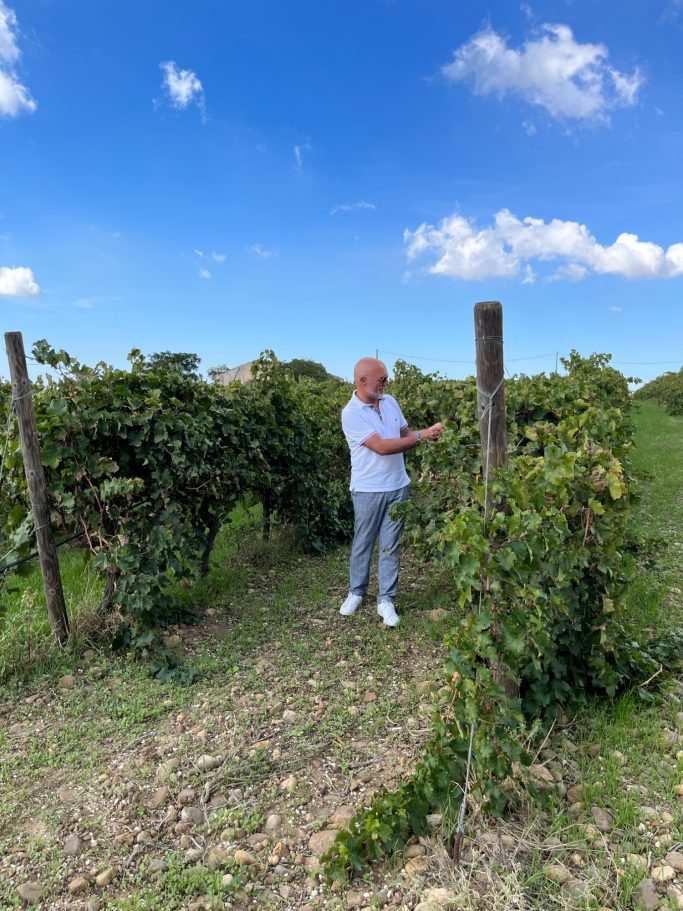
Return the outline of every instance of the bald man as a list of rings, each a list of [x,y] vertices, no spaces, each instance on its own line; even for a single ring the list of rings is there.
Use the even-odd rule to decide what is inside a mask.
[[[400,539],[403,531],[403,519],[392,519],[390,512],[391,505],[407,500],[410,481],[405,469],[403,453],[425,441],[437,439],[442,429],[442,422],[420,431],[411,431],[396,400],[384,391],[389,381],[387,368],[382,361],[372,358],[363,358],[356,365],[354,371],[355,391],[342,413],[342,426],[351,454],[351,491],[354,508],[354,535],[350,563],[350,591],[339,611],[345,617],[355,613],[367,593],[372,555],[377,540],[379,544],[379,590],[377,600],[377,610],[385,625],[393,627],[400,623],[394,604],[398,584]]]

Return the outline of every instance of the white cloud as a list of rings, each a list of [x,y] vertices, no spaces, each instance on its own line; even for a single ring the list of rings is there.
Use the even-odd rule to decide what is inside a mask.
[[[0,116],[15,117],[24,111],[33,112],[37,107],[36,102],[32,99],[29,91],[19,80],[14,71],[14,66],[20,58],[20,51],[16,40],[17,18],[15,12],[0,0]]]
[[[279,251],[276,249],[268,249],[258,242],[248,247],[249,251],[258,257],[264,259],[269,259],[279,255]]]
[[[612,312],[622,312],[623,310],[623,308],[618,306],[613,306],[608,309]]]
[[[17,18],[14,10],[8,8],[2,0],[0,0],[0,59],[5,63],[12,64],[17,62],[20,56],[20,52],[16,40],[14,32],[17,26]]]
[[[162,86],[167,92],[172,105],[179,109],[184,109],[194,102],[204,112],[204,94],[201,82],[194,72],[184,69],[179,69],[174,61],[167,61],[160,64],[160,68],[165,72]]]
[[[414,231],[404,230],[404,238],[408,261],[428,257],[434,260],[427,268],[428,273],[466,280],[478,280],[494,278],[516,278],[528,283],[536,274],[530,271],[531,263],[559,263],[559,268],[545,278],[550,281],[570,280],[579,282],[590,273],[620,275],[628,279],[645,278],[665,278],[683,275],[683,243],[672,244],[666,250],[654,243],[642,241],[634,234],[624,232],[609,246],[602,246],[582,223],[554,219],[548,222],[530,216],[520,220],[507,209],[501,209],[494,217],[492,227],[481,228],[457,213],[443,219],[437,227],[424,223]]]
[[[0,267],[0,296],[8,296],[23,297],[36,296],[41,294],[41,290],[35,280],[31,269],[24,267]]]
[[[227,254],[217,252],[213,250],[211,253],[205,252],[199,249],[195,249],[194,252],[197,257],[202,260],[206,259],[218,263],[224,263],[227,259]]]
[[[502,97],[513,93],[530,104],[542,107],[555,118],[605,124],[609,123],[608,111],[613,108],[634,105],[644,80],[638,68],[628,75],[607,64],[608,50],[603,44],[576,43],[571,29],[566,25],[544,24],[536,37],[528,39],[520,49],[510,47],[506,38],[487,26],[458,48],[451,63],[441,68],[443,73],[451,82],[464,81],[472,83],[475,94]]]
[[[211,273],[209,269],[201,268],[198,273],[200,278],[204,279],[208,279],[207,280],[211,278]]]
[[[330,211],[330,215],[334,215],[340,212],[347,212],[364,209],[374,210],[377,208],[374,204],[361,200],[350,204],[335,205]]]
[[[296,169],[300,174],[303,170],[303,152],[311,150],[311,146],[307,141],[306,143],[300,144],[294,146],[294,153],[296,165]]]

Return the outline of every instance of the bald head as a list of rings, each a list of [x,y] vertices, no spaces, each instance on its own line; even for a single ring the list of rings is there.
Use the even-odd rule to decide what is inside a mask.
[[[384,387],[388,373],[386,366],[383,362],[375,358],[366,357],[359,360],[354,369],[354,383],[356,387],[358,398],[367,403],[373,403],[382,398]]]
[[[387,372],[386,367],[383,362],[374,358],[366,357],[359,360],[354,367],[354,382],[357,387],[359,382],[362,377],[377,376],[386,376]]]

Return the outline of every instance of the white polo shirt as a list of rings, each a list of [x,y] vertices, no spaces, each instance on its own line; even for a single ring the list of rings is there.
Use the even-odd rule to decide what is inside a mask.
[[[403,454],[379,455],[363,444],[371,435],[378,433],[382,439],[399,438],[401,430],[407,423],[396,400],[391,395],[385,395],[379,403],[379,412],[370,404],[364,404],[354,393],[342,412],[342,426],[351,454],[351,476],[350,491],[355,492],[381,492],[397,490],[411,483],[406,471]]]

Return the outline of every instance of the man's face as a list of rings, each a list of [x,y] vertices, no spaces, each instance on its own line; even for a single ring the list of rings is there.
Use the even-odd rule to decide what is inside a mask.
[[[365,377],[365,392],[368,398],[374,401],[379,401],[383,400],[385,388],[389,382],[388,373],[385,365],[381,364],[376,368],[369,370]]]

